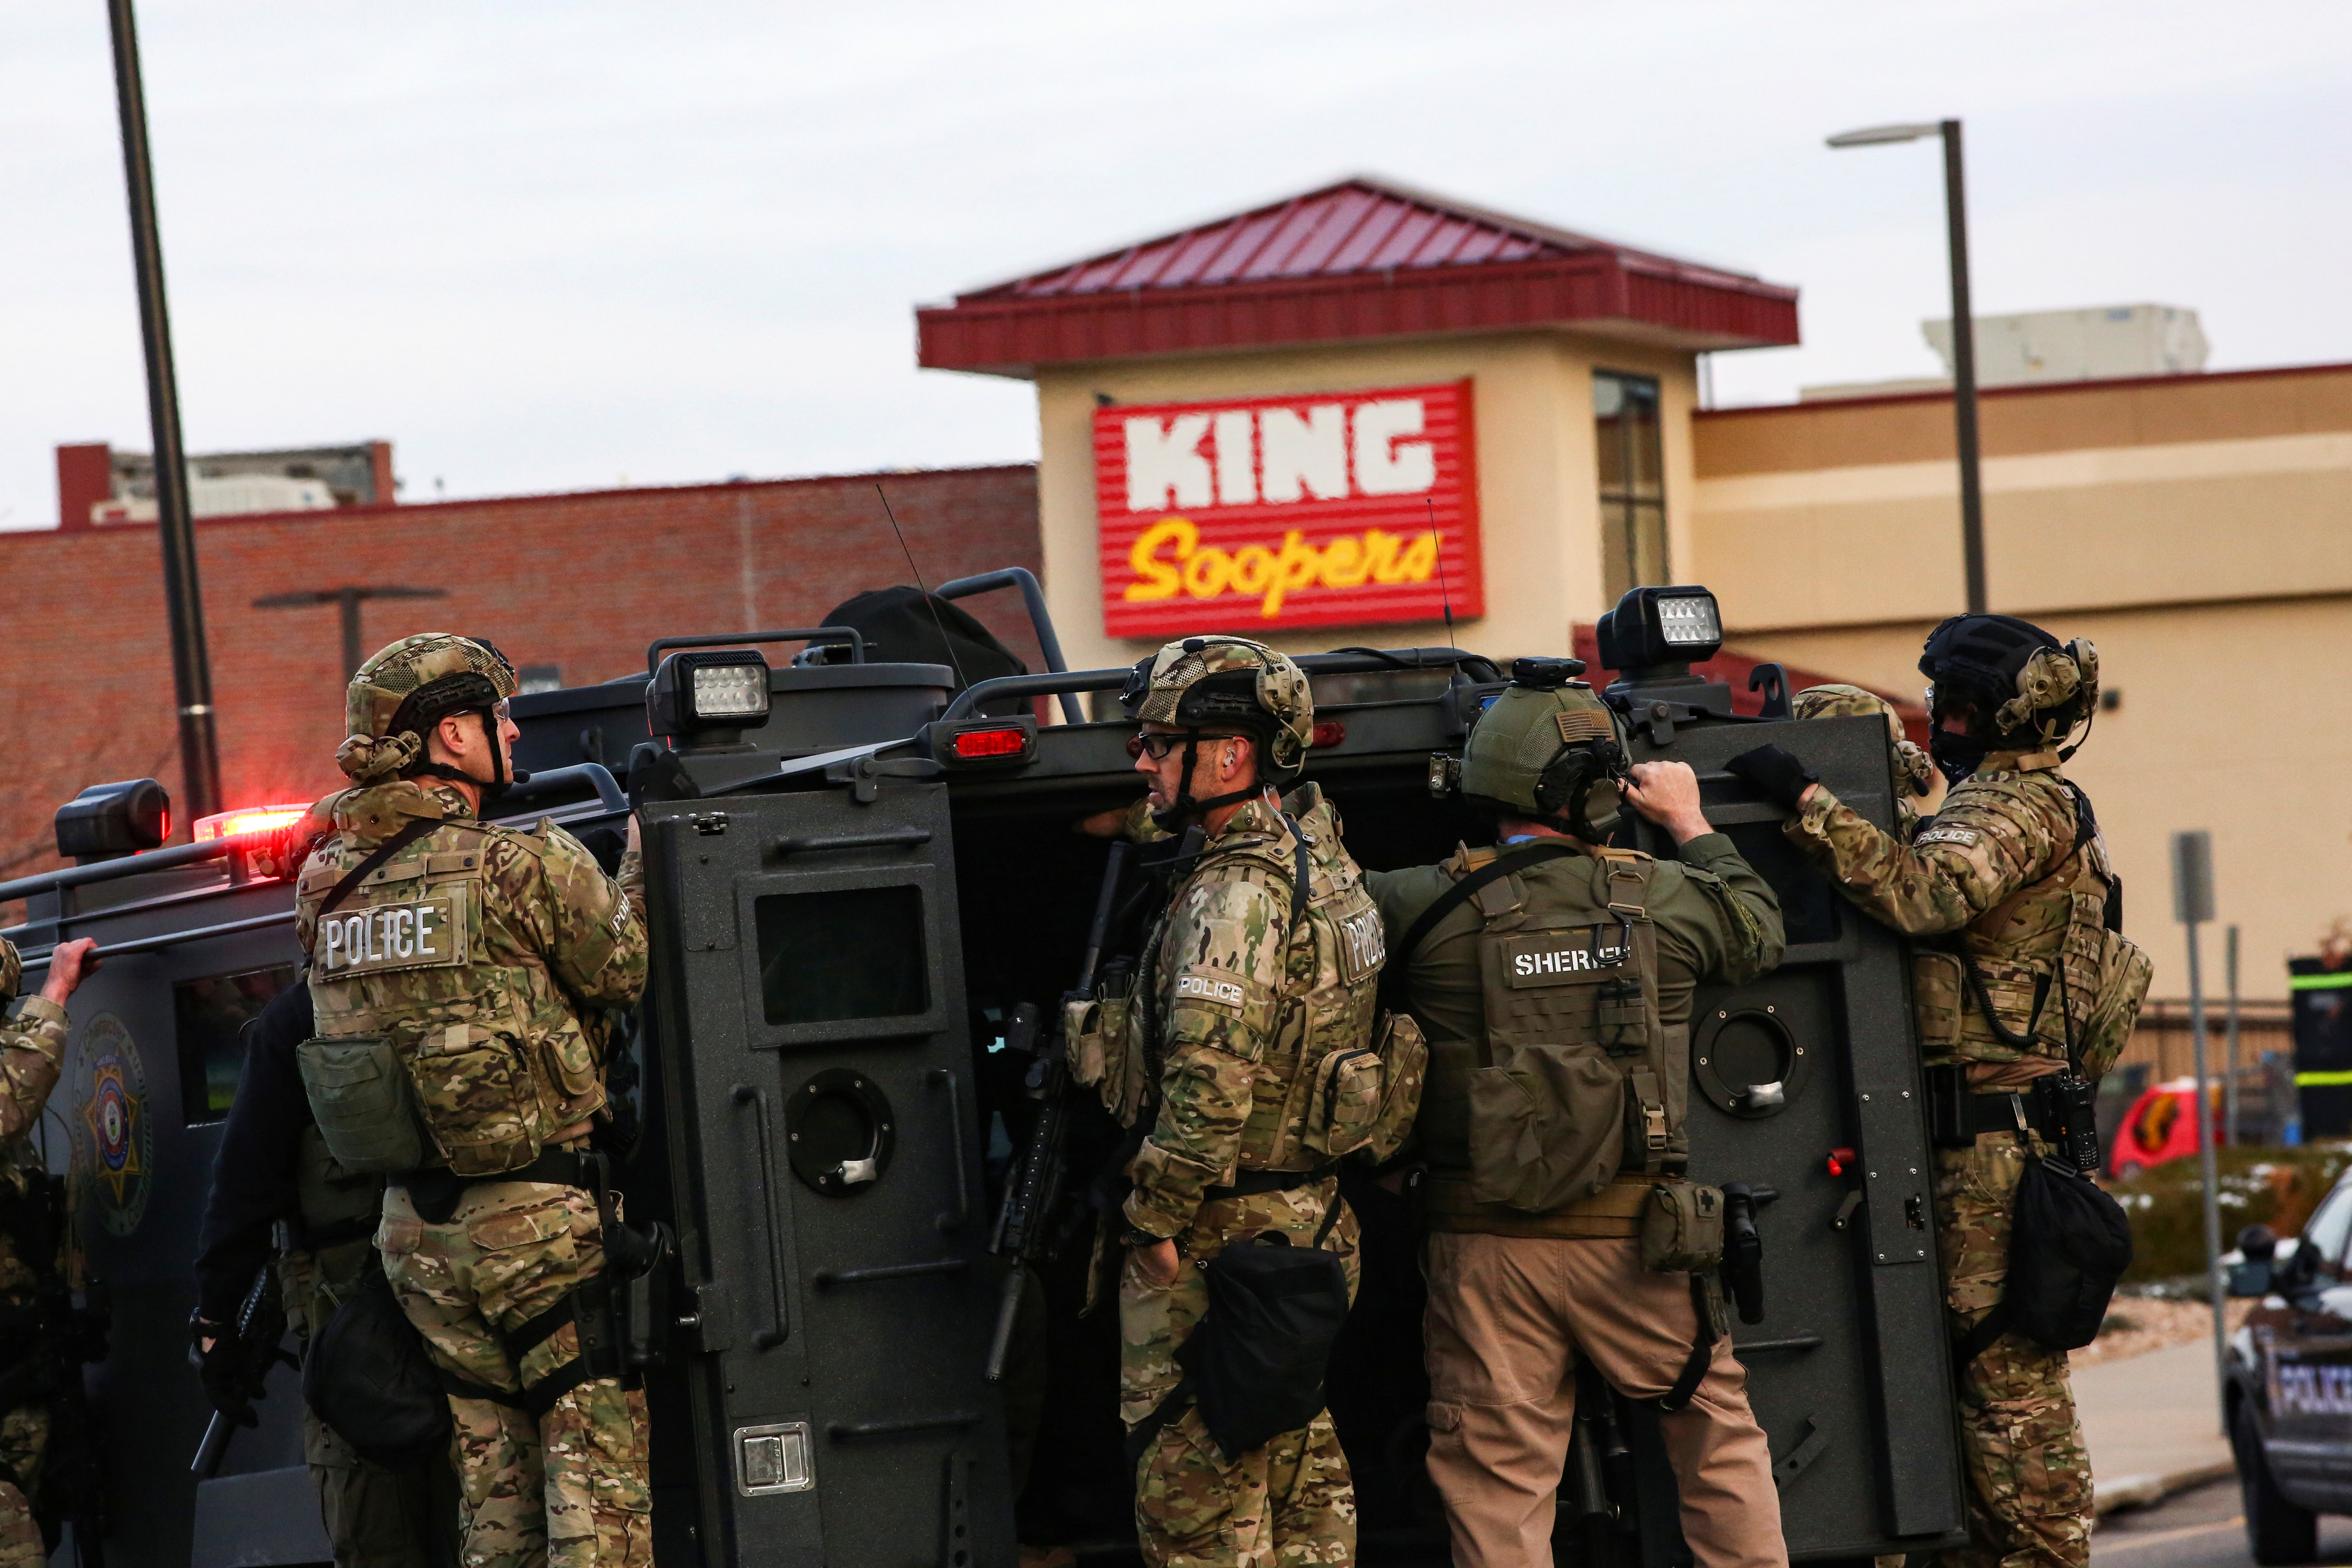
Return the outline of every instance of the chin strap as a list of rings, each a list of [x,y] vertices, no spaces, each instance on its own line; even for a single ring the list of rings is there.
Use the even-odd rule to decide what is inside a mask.
[[[1192,775],[1197,763],[1199,743],[1206,732],[1195,728],[1186,730],[1182,768],[1176,800],[1165,813],[1152,813],[1154,824],[1171,834],[1200,819],[1210,810],[1254,798],[1271,787],[1262,783],[1198,801],[1190,795]]]
[[[516,770],[511,779],[508,775],[503,749],[498,742],[499,720],[494,706],[465,710],[478,712],[481,717],[485,737],[488,742],[493,763],[492,776],[488,781],[464,770],[428,762],[413,764],[407,773],[416,776],[433,776],[471,785],[480,790],[485,806],[502,797],[512,784],[526,782],[530,775],[525,771]]]

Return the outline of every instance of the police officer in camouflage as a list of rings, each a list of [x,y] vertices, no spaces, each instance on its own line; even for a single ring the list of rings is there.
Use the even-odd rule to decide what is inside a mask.
[[[1686,1181],[1688,1020],[1698,984],[1749,982],[1779,963],[1785,938],[1773,891],[1701,814],[1696,774],[1683,763],[1626,763],[1617,722],[1568,659],[1523,658],[1470,733],[1459,773],[1463,797],[1495,818],[1497,844],[1412,869],[1368,874],[1388,932],[1391,996],[1409,1005],[1429,1039],[1429,1068],[1414,1136],[1426,1167],[1430,1473],[1444,1498],[1459,1568],[1549,1568],[1557,1495],[1576,1419],[1577,1366],[1587,1360],[1619,1394],[1661,1403],[1664,1440],[1680,1489],[1682,1529],[1700,1568],[1781,1568],[1787,1560],[1767,1440],[1750,1409],[1712,1277],[1720,1251],[1721,1194]],[[1605,846],[1619,816],[1620,795],[1676,841],[1675,862]],[[1685,1220],[1695,1236],[1714,1220],[1713,1258],[1672,1238]]]
[[[66,1004],[82,979],[99,967],[94,940],[78,939],[57,945],[41,992],[22,1001],[14,1016],[0,1019],[0,1568],[43,1568],[48,1556],[42,1519],[47,1513],[41,1486],[52,1433],[48,1397],[55,1378],[79,1375],[79,1363],[60,1367],[49,1339],[70,1241],[42,1151],[30,1136],[59,1077],[67,1037]],[[16,997],[22,967],[15,947],[0,938],[0,1006]]]
[[[348,686],[348,732],[337,760],[355,786],[326,803],[337,830],[311,855],[298,880],[298,934],[312,959],[309,980],[318,1037],[301,1047],[306,1089],[336,1160],[353,1172],[396,1165],[375,1237],[390,1280],[450,1389],[467,1568],[643,1564],[652,1558],[644,1394],[584,1355],[580,1329],[602,1297],[614,1217],[588,1137],[608,1110],[595,1009],[634,1003],[646,982],[647,953],[635,821],[616,879],[575,839],[548,822],[528,831],[480,823],[479,809],[508,781],[514,671],[495,647],[463,637],[430,633],[397,641],[363,664]],[[407,1100],[401,1112],[356,1122],[346,1113],[376,1081],[378,1065]],[[386,1152],[414,1129],[407,1153]]]
[[[1973,614],[1947,620],[1929,637],[1918,668],[1929,678],[1933,759],[1952,784],[1941,809],[1902,839],[1874,827],[1812,778],[1790,752],[1768,745],[1733,759],[1727,766],[1795,814],[1783,829],[1852,903],[1914,939],[1915,1016],[1939,1124],[1958,1125],[1958,1145],[1938,1147],[1936,1215],[1953,1340],[1965,1353],[1958,1392],[1970,1494],[1970,1545],[1948,1555],[1967,1568],[2084,1568],[2093,1480],[2071,1396],[2066,1357],[2012,1331],[1977,1347],[1970,1336],[2003,1297],[2014,1196],[2026,1162],[2053,1152],[2054,1117],[2043,1093],[2069,1063],[2094,1080],[2111,1064],[2146,984],[2145,963],[2119,977],[2103,954],[2137,952],[2106,934],[2114,879],[2086,798],[2059,771],[2096,708],[2098,658],[2087,639],[2065,643],[2016,617]],[[2119,1022],[2094,1017],[2119,987],[2127,994]]]
[[[1300,771],[1312,732],[1312,698],[1305,673],[1283,654],[1236,637],[1202,637],[1171,644],[1138,666],[1122,701],[1141,730],[1134,745],[1153,821],[1169,834],[1200,829],[1199,854],[1178,870],[1169,904],[1147,938],[1134,1009],[1149,1077],[1123,1215],[1121,1416],[1145,1440],[1136,1475],[1138,1531],[1145,1562],[1154,1564],[1349,1564],[1356,1548],[1351,1477],[1328,1414],[1240,1455],[1225,1457],[1180,1394],[1177,1354],[1208,1304],[1202,1267],[1227,1247],[1267,1230],[1342,1258],[1351,1294],[1357,1282],[1358,1225],[1339,1199],[1334,1149],[1349,1143],[1312,1089],[1331,1058],[1370,1047],[1381,948],[1378,917],[1342,841],[1339,815],[1313,784],[1277,794]]]

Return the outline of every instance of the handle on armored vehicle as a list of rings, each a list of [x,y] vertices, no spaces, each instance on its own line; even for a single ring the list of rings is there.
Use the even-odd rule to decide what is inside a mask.
[[[789,1334],[781,1234],[776,1213],[774,1158],[765,1095],[750,1084],[737,1084],[730,1089],[730,1099],[738,1105],[748,1104],[753,1108],[759,1145],[762,1206],[772,1306],[772,1327],[759,1331],[753,1336],[755,1345],[763,1351],[782,1344]]]
[[[1025,568],[1013,567],[949,581],[935,590],[939,598],[953,600],[1007,586],[1019,587],[1048,673],[1066,673],[1068,668],[1041,586],[1034,574]],[[1069,692],[1060,694],[1065,721],[1073,724],[1086,722],[1084,713]]]
[[[927,1076],[933,1084],[945,1086],[948,1094],[952,1157],[955,1173],[956,1203],[954,1209],[937,1215],[935,1226],[944,1234],[961,1228],[971,1216],[971,1203],[967,1165],[968,1155],[964,1110],[960,1082],[954,1072],[946,1068],[932,1068]]]
[[[629,809],[629,799],[610,770],[599,763],[584,763],[528,773],[518,770],[507,798],[526,798],[583,784],[591,784],[604,808],[617,813]],[[501,816],[529,815],[519,811],[501,813]]]
[[[1295,660],[1307,675],[1360,674],[1399,669],[1459,669],[1477,679],[1500,679],[1493,663],[1482,656],[1449,647],[1388,650],[1363,649],[1300,656]],[[1066,716],[1076,713],[1070,694],[1122,689],[1132,671],[1123,668],[998,678],[969,685],[954,698],[938,721],[947,723],[972,715],[983,702],[1002,698],[1054,695],[1064,696]]]
[[[793,641],[838,643],[846,641],[852,649],[852,663],[866,663],[866,648],[863,635],[853,627],[836,626],[726,635],[710,635],[658,638],[647,647],[647,676],[656,674],[661,655],[667,651],[682,648],[723,647]]]

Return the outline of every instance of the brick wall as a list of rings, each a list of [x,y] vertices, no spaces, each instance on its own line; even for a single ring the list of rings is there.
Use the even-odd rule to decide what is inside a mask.
[[[361,610],[366,652],[415,631],[452,630],[491,637],[518,664],[555,664],[569,686],[642,669],[645,647],[656,637],[808,625],[855,592],[909,580],[874,487],[882,482],[927,584],[1003,566],[1041,567],[1034,468],[1020,466],[342,510],[199,522],[197,539],[227,805],[313,799],[343,784],[331,758],[342,733],[341,631],[337,607],[255,610],[263,595],[355,584],[443,587],[444,600],[369,602]],[[0,878],[54,867],[54,809],[91,783],[154,775],[183,801],[158,541],[152,524],[101,528],[0,533],[0,579],[10,608],[0,687],[0,731],[9,742],[0,778]],[[1043,667],[1016,593],[1000,592],[964,603],[1035,669]]]

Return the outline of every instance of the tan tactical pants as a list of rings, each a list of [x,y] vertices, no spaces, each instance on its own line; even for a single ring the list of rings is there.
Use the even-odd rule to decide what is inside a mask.
[[[0,1417],[0,1568],[45,1568],[47,1555],[30,1499],[36,1496],[48,1435],[48,1412],[37,1406],[10,1410]]]
[[[1962,1372],[1958,1391],[1969,1500],[1970,1544],[1939,1555],[1940,1568],[2086,1568],[2093,1496],[2092,1474],[2072,1398],[2067,1358],[2011,1331],[1998,1341]],[[2004,1290],[2015,1194],[2027,1160],[2042,1150],[2038,1141],[2021,1148],[2017,1133],[1981,1134],[1972,1149],[1937,1151],[1936,1218],[1952,1331],[1956,1339],[1997,1305]]]
[[[466,1568],[633,1568],[652,1562],[644,1396],[606,1377],[582,1384],[562,1395],[542,1417],[504,1404],[451,1396]],[[577,1330],[568,1322],[512,1366],[497,1329],[511,1332],[604,1267],[593,1199],[581,1189],[544,1184],[495,1183],[468,1188],[446,1225],[423,1222],[402,1187],[388,1189],[377,1239],[394,1289],[439,1364],[466,1379],[510,1392],[538,1382],[578,1355]]]
[[[1557,1495],[1572,1435],[1577,1359],[1586,1357],[1611,1386],[1633,1398],[1655,1398],[1672,1388],[1688,1356],[1697,1326],[1687,1275],[1643,1269],[1635,1239],[1549,1239],[1438,1233],[1428,1240],[1425,1346],[1432,1389],[1429,1471],[1445,1501],[1456,1568],[1549,1568]],[[1767,1442],[1747,1403],[1744,1373],[1725,1336],[1689,1405],[1662,1417],[1664,1442],[1680,1488],[1682,1528],[1700,1568],[1786,1568],[1787,1557]]]
[[[1302,1429],[1279,1435],[1264,1446],[1227,1460],[1202,1426],[1197,1405],[1190,1405],[1157,1434],[1137,1468],[1136,1513],[1139,1550],[1151,1568],[1346,1568],[1355,1559],[1356,1515],[1351,1476],[1327,1412]],[[1207,1309],[1207,1286],[1199,1266],[1231,1243],[1266,1229],[1280,1229],[1300,1246],[1311,1242],[1336,1194],[1336,1178],[1319,1187],[1219,1200],[1202,1205],[1186,1237],[1186,1251],[1174,1284],[1161,1289],[1144,1281],[1130,1254],[1120,1277],[1121,1415],[1129,1429],[1139,1424],[1181,1381],[1173,1352],[1191,1334]],[[1346,1213],[1323,1245],[1346,1259],[1351,1296],[1358,1279],[1356,1220]]]

